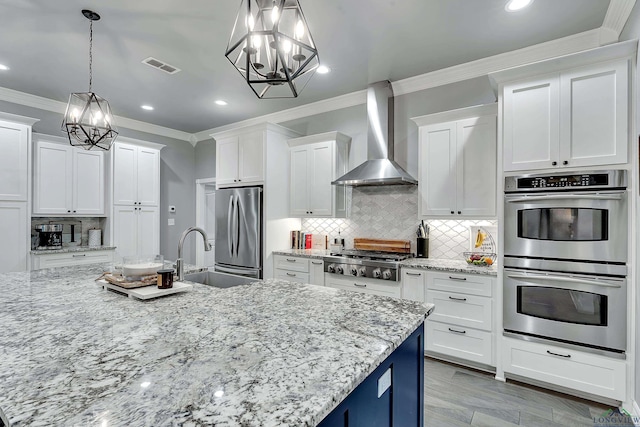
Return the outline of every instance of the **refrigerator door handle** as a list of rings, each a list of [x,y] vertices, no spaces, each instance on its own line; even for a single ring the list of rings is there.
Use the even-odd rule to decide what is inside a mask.
[[[238,256],[239,252],[240,241],[241,225],[241,221],[244,217],[244,210],[242,206],[241,205],[241,199],[238,197],[236,205],[237,213],[236,218],[237,216],[236,238],[235,246],[236,250],[236,256]]]
[[[231,233],[231,222],[233,214],[234,207],[233,204],[234,200],[234,196],[232,195],[229,200],[229,203],[227,219],[227,236],[229,236],[228,241],[228,248],[230,257],[233,257],[233,241]]]

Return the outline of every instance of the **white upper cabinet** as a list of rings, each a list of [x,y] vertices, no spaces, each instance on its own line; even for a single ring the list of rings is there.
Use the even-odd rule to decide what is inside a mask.
[[[100,216],[105,215],[105,182],[104,151],[88,151],[81,148],[75,148],[68,144],[67,140],[51,136],[38,136],[35,147],[34,186],[33,213],[37,215],[83,215]]]
[[[419,127],[419,179],[420,215],[427,217],[491,217],[496,215],[496,178],[497,174],[496,155],[496,124],[497,104],[468,108],[414,118]]]
[[[321,134],[292,139],[288,140],[290,157],[290,216],[295,217],[346,217],[346,190],[344,186],[335,186],[330,183],[347,172],[349,149],[351,138],[338,132],[331,132]]]
[[[576,168],[627,163],[629,154],[629,130],[630,86],[629,79],[630,57],[635,54],[635,43],[625,42],[534,64],[494,73],[490,77],[497,84],[503,110],[502,122],[503,162],[504,172],[562,168]]]
[[[28,152],[31,127],[27,125],[3,120],[0,116],[0,141],[2,145],[0,149],[0,200],[9,201],[27,201],[28,195],[28,172],[29,156]]]
[[[216,184],[218,188],[223,187],[230,187],[252,185],[258,185],[264,183],[264,152],[265,136],[263,131],[257,131],[253,131],[216,140]]]
[[[116,142],[114,146],[114,174],[113,203],[117,205],[128,205],[159,206],[160,156],[160,148],[143,146]]]

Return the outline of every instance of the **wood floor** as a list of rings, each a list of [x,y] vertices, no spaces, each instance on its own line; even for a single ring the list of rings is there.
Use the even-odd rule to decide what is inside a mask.
[[[624,421],[618,410],[601,404],[519,383],[496,381],[491,374],[473,370],[433,359],[425,358],[425,384],[424,389],[425,427],[485,426],[490,427],[513,426],[552,426],[562,427],[579,426],[598,427],[617,426],[633,426],[633,424],[605,422],[603,418],[609,409],[617,412],[619,418],[614,421]]]

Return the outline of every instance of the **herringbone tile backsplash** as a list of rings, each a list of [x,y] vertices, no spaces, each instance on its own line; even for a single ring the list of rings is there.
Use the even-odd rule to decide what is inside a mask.
[[[302,231],[329,235],[329,239],[340,237],[344,238],[346,248],[352,248],[354,237],[411,240],[412,252],[415,252],[416,232],[419,222],[418,215],[418,190],[417,186],[393,185],[394,186],[354,187],[349,189],[349,200],[350,211],[345,219],[323,219],[315,218],[302,220]],[[425,222],[430,226],[429,258],[462,258],[461,252],[469,250],[469,225],[496,225],[498,221],[470,220],[429,220]]]

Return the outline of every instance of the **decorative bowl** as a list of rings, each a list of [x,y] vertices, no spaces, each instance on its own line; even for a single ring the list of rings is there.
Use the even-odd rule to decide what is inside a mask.
[[[144,255],[140,256],[127,256],[123,257],[122,272],[122,276],[137,278],[156,274],[158,270],[163,269],[164,265],[164,259],[162,255]]]
[[[463,252],[463,256],[466,261],[469,265],[480,266],[490,266],[495,263],[496,255],[495,253],[479,252],[472,252]]]

